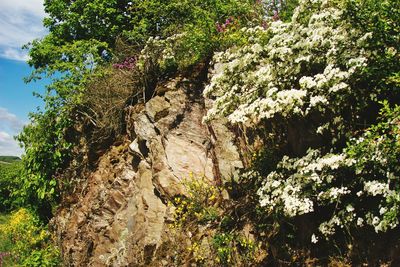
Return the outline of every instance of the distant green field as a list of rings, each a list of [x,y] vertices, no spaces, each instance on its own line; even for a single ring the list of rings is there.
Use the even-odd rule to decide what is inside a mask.
[[[19,157],[15,156],[0,156],[0,163],[11,163],[16,161],[20,161],[21,159]]]
[[[13,191],[14,193],[20,186],[19,182],[20,180],[22,168],[22,160],[15,160],[11,162],[4,162],[0,161],[0,224],[1,222],[1,212],[10,210],[13,206],[16,198],[11,196]]]

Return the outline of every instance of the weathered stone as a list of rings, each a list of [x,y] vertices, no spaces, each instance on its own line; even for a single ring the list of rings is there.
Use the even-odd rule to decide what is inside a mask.
[[[110,192],[109,196],[110,196],[107,202],[107,204],[111,209],[116,211],[117,210],[125,203],[124,195],[119,191],[117,190],[113,190],[115,191]]]
[[[157,246],[159,241],[161,240],[161,236],[164,225],[164,218],[166,210],[166,207],[157,196],[155,196],[153,191],[145,190],[142,197],[143,202],[146,208],[146,227],[145,229],[147,233],[144,242],[146,246],[152,244]]]
[[[129,146],[130,151],[135,154],[141,157],[143,157],[142,153],[140,151],[139,147],[138,138],[136,138]]]
[[[213,178],[213,164],[209,152],[210,147],[208,145],[209,140],[207,130],[202,123],[203,112],[201,107],[199,104],[191,105],[191,109],[187,112],[179,125],[166,136],[165,147],[165,151],[168,163],[174,174],[176,176],[180,179],[189,178],[189,173],[193,173],[198,176],[205,176],[209,178]]]
[[[155,125],[159,130],[161,134],[165,136],[168,132],[176,127],[184,117],[183,115],[188,105],[188,100],[187,96],[183,90],[176,90],[172,91],[165,92],[165,97],[170,104],[168,116],[162,118],[155,123]]]
[[[151,265],[154,255],[169,239],[169,231],[167,225],[174,222],[173,207],[167,207],[167,201],[178,195],[186,195],[182,180],[189,177],[190,172],[194,174],[194,178],[205,176],[211,180],[216,179],[216,174],[224,178],[235,174],[242,166],[238,152],[233,140],[234,136],[222,122],[205,125],[201,122],[205,111],[200,99],[193,101],[187,92],[178,86],[181,81],[175,80],[165,86],[166,90],[156,89],[164,95],[157,96],[147,102],[145,106],[139,105],[127,109],[127,122],[128,136],[134,140],[121,147],[113,147],[100,158],[96,169],[85,179],[80,179],[82,183],[75,194],[78,198],[73,205],[62,206],[53,221],[62,251],[66,266],[172,266],[170,257]],[[190,240],[182,240],[183,244],[175,244],[185,247],[190,246]]]
[[[155,97],[149,100],[146,104],[146,111],[150,119],[154,122],[158,121],[160,118],[165,117],[168,115],[169,111],[170,103],[166,101],[165,97],[156,96]]]
[[[182,184],[180,179],[179,179],[168,169],[162,169],[162,170],[154,174],[154,178],[155,186],[158,190],[164,194],[169,198],[171,198],[174,196],[179,195],[183,195],[185,194],[185,190]]]
[[[135,132],[138,137],[143,140],[148,140],[157,136],[153,123],[149,120],[147,114],[142,112],[135,119],[134,123]]]
[[[243,164],[240,158],[238,150],[234,142],[234,135],[226,126],[227,121],[223,120],[218,120],[220,121],[212,122],[211,126],[216,136],[216,139],[213,147],[216,155],[218,155],[219,168],[221,175],[225,178],[232,177],[237,178],[237,170],[243,168]]]
[[[212,166],[212,160],[208,157],[207,152],[207,148],[200,144],[192,140],[189,140],[180,136],[171,135],[166,142],[165,152],[169,165],[176,176],[181,180],[185,178],[189,178],[189,174],[192,173],[197,176],[201,177],[203,176],[211,178],[213,177]]]

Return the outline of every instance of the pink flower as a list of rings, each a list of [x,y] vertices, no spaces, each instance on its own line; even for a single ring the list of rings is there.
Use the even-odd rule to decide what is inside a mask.
[[[126,58],[122,63],[117,63],[113,64],[113,67],[117,69],[122,69],[133,70],[136,65],[136,57],[128,57],[130,58]]]

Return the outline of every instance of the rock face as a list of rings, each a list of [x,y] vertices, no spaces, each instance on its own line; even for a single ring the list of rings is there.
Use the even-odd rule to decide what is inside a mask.
[[[234,144],[234,136],[222,122],[215,122],[210,125],[204,125],[201,120],[205,113],[203,99],[191,96],[189,86],[180,80],[174,80],[162,86],[164,93],[153,98],[144,105],[137,105],[127,109],[127,118],[128,140],[125,144],[112,148],[104,155],[100,159],[96,170],[83,180],[75,193],[76,198],[74,203],[60,208],[52,223],[58,236],[65,264],[69,266],[146,266],[151,264],[154,255],[169,238],[168,224],[172,219],[172,208],[166,204],[175,196],[185,194],[185,189],[181,182],[192,173],[194,177],[207,177],[211,183],[220,183],[224,179],[237,175],[237,170],[243,167],[237,148]]]

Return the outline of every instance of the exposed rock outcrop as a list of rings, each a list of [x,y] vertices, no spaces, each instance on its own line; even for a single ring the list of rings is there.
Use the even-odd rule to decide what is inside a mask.
[[[234,136],[222,122],[215,122],[205,126],[201,121],[205,113],[204,103],[201,98],[191,96],[190,83],[178,79],[163,85],[164,93],[154,97],[145,104],[127,108],[127,118],[128,140],[123,144],[112,148],[100,158],[96,170],[86,177],[75,194],[78,198],[72,205],[61,207],[52,223],[59,238],[65,263],[70,266],[138,266],[150,264],[154,255],[169,239],[169,229],[167,225],[173,220],[171,207],[167,205],[167,201],[178,195],[185,195],[185,189],[181,181],[193,173],[195,177],[205,176],[213,183],[220,183],[221,179],[235,176],[242,165],[239,154],[233,140]]]

